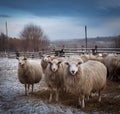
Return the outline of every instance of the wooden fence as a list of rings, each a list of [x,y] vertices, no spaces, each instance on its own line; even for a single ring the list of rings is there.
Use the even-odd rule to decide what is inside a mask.
[[[120,54],[120,48],[97,48],[97,50],[93,48],[86,48],[88,49],[84,48],[64,48],[63,51],[64,51],[64,55],[75,55],[73,54],[77,55],[80,55],[85,53],[90,54],[106,53]],[[38,58],[42,55],[45,54],[52,55],[56,53],[56,52],[60,53],[58,52],[62,50],[61,49],[59,50],[47,50],[36,52],[0,52],[0,57],[17,58],[16,57],[17,55],[22,56],[31,57],[32,58],[33,57]]]

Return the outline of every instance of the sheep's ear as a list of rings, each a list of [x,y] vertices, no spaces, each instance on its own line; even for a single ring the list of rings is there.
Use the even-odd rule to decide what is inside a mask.
[[[19,60],[19,57],[16,57],[17,60]]]
[[[51,61],[55,58],[50,58],[50,62]]]
[[[52,64],[51,61],[48,61],[49,64]]]
[[[64,63],[67,65],[69,65],[69,63],[67,62]]]
[[[41,55],[41,57],[44,57],[44,55]]]
[[[25,58],[24,56],[24,60],[27,60],[26,56]]]
[[[51,59],[50,57],[51,61],[55,59],[57,59],[57,57],[51,57]]]
[[[79,65],[83,63],[81,61],[77,63],[79,64],[76,65]]]
[[[59,60],[58,65],[61,64],[61,60],[60,62]]]
[[[46,56],[49,57],[50,57],[50,55]]]

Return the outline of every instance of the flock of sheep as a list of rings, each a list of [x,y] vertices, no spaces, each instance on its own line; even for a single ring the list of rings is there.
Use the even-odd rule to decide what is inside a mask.
[[[120,64],[120,56],[118,55],[108,54],[103,54],[102,56],[86,55],[77,56],[61,57],[51,56],[45,55],[38,61],[37,61],[33,59],[25,58],[26,57],[20,58],[22,57],[17,58],[19,62],[18,67],[18,77],[20,82],[25,85],[25,94],[28,95],[30,86],[32,85],[32,91],[33,93],[33,88],[35,83],[38,83],[43,77],[44,79],[50,92],[49,98],[49,102],[51,102],[53,97],[54,92],[55,94],[55,99],[58,103],[59,99],[59,92],[62,91],[67,93],[71,92],[72,94],[76,94],[79,96],[78,101],[79,105],[83,108],[85,107],[85,99],[89,99],[89,98],[93,93],[97,93],[99,97],[98,100],[100,103],[101,99],[101,91],[105,88],[107,80],[107,76],[109,79],[113,79],[115,75],[117,75],[117,79],[119,79]]]

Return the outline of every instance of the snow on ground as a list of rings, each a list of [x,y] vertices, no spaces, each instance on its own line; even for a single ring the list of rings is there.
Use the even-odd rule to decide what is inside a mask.
[[[43,101],[42,100],[31,96],[32,95],[26,96],[24,96],[24,87],[19,81],[17,76],[18,62],[16,59],[2,58],[0,58],[0,114],[74,114],[72,113],[81,114],[85,114],[85,113],[79,110],[74,110],[70,107],[63,107],[56,104],[48,104]],[[38,88],[39,89],[40,84],[36,84],[35,86],[35,90],[36,92]]]

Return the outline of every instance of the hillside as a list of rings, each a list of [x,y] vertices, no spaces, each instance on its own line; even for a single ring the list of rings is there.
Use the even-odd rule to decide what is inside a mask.
[[[115,47],[115,37],[98,37],[96,38],[88,38],[87,40],[87,44],[88,48],[92,48],[95,47],[96,44],[99,48],[106,48],[111,47],[111,48]],[[53,45],[57,47],[63,47],[64,44],[64,47],[71,47],[75,48],[84,47],[86,46],[85,41],[85,39],[75,39],[71,40],[61,40],[52,42],[52,46]]]

